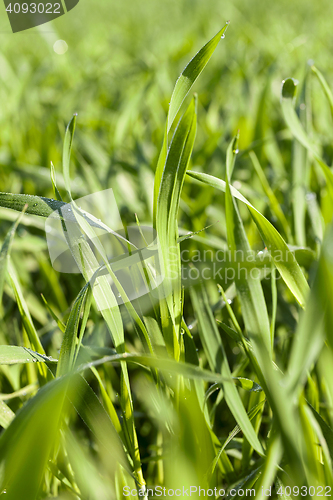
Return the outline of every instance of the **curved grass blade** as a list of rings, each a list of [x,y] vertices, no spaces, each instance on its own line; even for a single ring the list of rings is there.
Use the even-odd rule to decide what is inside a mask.
[[[156,224],[161,262],[164,278],[163,286],[167,307],[161,307],[162,326],[166,337],[167,346],[174,352],[176,359],[178,350],[177,346],[182,314],[181,285],[181,267],[178,240],[178,230],[177,219],[181,192],[194,143],[196,132],[196,98],[194,98],[178,125],[169,148],[162,176],[157,203],[156,218]]]
[[[0,365],[10,365],[24,363],[36,362],[53,363],[57,363],[57,360],[51,357],[49,357],[33,351],[27,348],[18,346],[0,345]]]
[[[241,427],[238,425],[236,425],[227,438],[220,449],[219,449],[217,454],[212,464],[211,469],[209,472],[211,478],[215,470],[217,464],[220,458],[222,453],[230,442],[234,439],[239,432],[241,432]],[[262,401],[254,407],[249,411],[248,416],[250,421],[261,411],[262,407],[265,403],[265,401]]]
[[[333,432],[332,428],[328,425],[319,413],[314,409],[312,405],[308,403],[308,404],[312,411],[314,416],[320,427],[323,435],[327,444],[327,445],[332,462],[333,460]]]
[[[34,325],[26,302],[23,295],[17,275],[14,267],[11,261],[9,259],[8,266],[8,270],[12,286],[20,313],[22,320],[23,325],[28,335],[33,350],[41,354],[45,354],[45,352],[38,335]]]
[[[157,165],[155,174],[154,187],[153,217],[154,225],[155,227],[156,219],[156,206],[161,183],[162,174],[167,156],[168,148],[168,134],[174,122],[178,112],[183,102],[206,65],[216,48],[221,38],[224,34],[229,24],[229,20],[222,29],[204,46],[200,50],[191,60],[180,75],[175,85],[172,95],[169,107],[162,146]]]
[[[226,31],[230,22],[228,21],[222,29],[204,46],[198,52],[187,65],[179,77],[177,81],[171,97],[167,121],[167,131],[168,133],[184,100],[190,91],[196,80],[204,69],[215,50],[221,38],[224,38],[225,31]]]
[[[328,191],[331,199],[331,203],[333,203],[333,173],[320,156],[315,145],[311,142],[303,128],[295,111],[294,107],[294,103],[296,92],[296,88],[298,83],[295,79],[289,78],[282,82],[281,101],[284,118],[291,132],[294,136],[313,156],[322,169],[326,179]]]
[[[333,97],[331,89],[330,89],[326,80],[323,75],[320,71],[318,71],[320,70],[313,65],[312,64],[311,69],[318,79],[322,88],[327,99],[329,104],[332,117],[333,119]]]
[[[260,280],[260,277],[252,277],[252,273],[246,274],[239,272],[235,277],[235,282],[240,302],[246,330],[254,347],[255,352],[258,353],[262,350],[266,353],[271,360],[272,357],[269,323],[267,309]],[[237,256],[236,252],[240,250],[243,256],[250,255],[252,251],[246,235],[244,227],[239,213],[237,204],[231,194],[230,185],[231,176],[234,166],[238,141],[238,133],[230,144],[227,151],[227,155],[225,208],[228,244],[233,256]]]
[[[261,386],[255,382],[251,380],[244,377],[233,377],[234,382],[235,380],[235,385],[242,388],[243,389],[250,392],[261,392],[262,390]]]
[[[205,290],[202,286],[199,293],[193,288],[190,290],[193,307],[198,320],[200,336],[209,362],[210,368],[225,379],[232,380],[230,370],[227,359],[222,340],[219,334],[215,320],[210,308]],[[263,453],[262,447],[248,417],[239,394],[234,384],[224,383],[223,387],[227,404],[236,421],[240,426],[249,442],[256,451],[262,456]]]
[[[70,199],[72,199],[70,184],[70,159],[75,129],[76,123],[77,114],[74,114],[66,129],[63,148],[63,174],[67,193]]]
[[[60,378],[49,383],[39,390],[36,396],[29,400],[16,416],[0,438],[0,464],[2,468],[2,473],[0,479],[0,491],[6,489],[6,498],[13,500],[20,498],[31,500],[38,498],[39,489],[44,475],[51,452],[57,440],[62,419],[66,413],[65,405],[66,395],[69,395],[73,401],[76,393],[74,381],[67,378]]]
[[[88,294],[92,293],[88,282],[82,289],[77,297],[71,310],[71,312],[67,322],[61,347],[57,369],[57,376],[63,375],[69,372],[72,368],[74,359],[75,347],[81,312]]]
[[[299,303],[304,308],[309,288],[306,280],[293,254],[289,249],[286,243],[282,237],[274,227],[243,195],[232,186],[229,187],[232,195],[247,205],[253,219],[256,224],[261,235],[267,247],[271,253],[272,258],[284,281]],[[191,171],[186,172],[191,177],[207,184],[223,192],[226,192],[226,183],[222,180],[210,175],[203,173]]]
[[[15,414],[7,404],[0,400],[0,426],[1,426],[5,429],[7,428],[15,417]]]
[[[252,151],[250,151],[249,154],[253,166],[258,176],[263,188],[265,193],[268,198],[272,212],[274,213],[278,220],[286,238],[290,241],[291,239],[291,233],[289,225],[278,201],[267,179],[258,159],[257,155]]]
[[[8,258],[9,258],[14,237],[17,228],[27,207],[26,204],[23,208],[21,213],[8,232],[3,243],[0,253],[0,317],[2,314],[2,301],[3,291],[7,267]]]

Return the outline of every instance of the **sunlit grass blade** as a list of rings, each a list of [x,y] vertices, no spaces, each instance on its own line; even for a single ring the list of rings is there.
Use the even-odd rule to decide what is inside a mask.
[[[333,337],[329,325],[332,318],[332,311],[329,302],[329,298],[333,292],[333,226],[331,225],[327,230],[325,238],[323,243],[320,257],[317,265],[315,278],[307,304],[306,310],[301,317],[294,339],[291,351],[286,382],[287,382],[290,388],[296,389],[299,385],[305,382],[307,372],[318,357],[326,338],[329,344],[333,347]]]
[[[281,93],[281,101],[284,118],[291,132],[296,138],[313,156],[321,168],[325,176],[332,204],[333,198],[333,174],[329,167],[326,164],[318,153],[318,149],[308,137],[297,116],[294,107],[294,103],[297,85],[298,83],[295,79],[289,78],[283,81]]]
[[[159,157],[155,174],[154,189],[154,196],[153,219],[155,225],[156,219],[156,210],[157,202],[161,181],[163,171],[167,155],[168,147],[168,134],[173,124],[183,102],[214,52],[221,38],[224,34],[230,22],[227,22],[223,28],[204,46],[199,51],[191,60],[180,75],[175,85],[169,106],[167,120],[165,127],[163,142],[162,148]]]
[[[15,364],[36,362],[51,363],[57,363],[57,360],[52,358],[33,351],[29,349],[24,347],[4,345],[0,345],[0,365],[10,365]]]
[[[58,438],[61,421],[66,412],[64,406],[66,394],[70,394],[74,400],[76,386],[72,383],[69,387],[69,379],[59,379],[44,386],[34,398],[30,399],[1,436],[0,441],[0,460],[2,468],[2,474],[0,480],[0,490],[6,489],[8,499],[16,500],[21,497],[30,500],[35,500],[38,496],[40,487],[50,454]]]
[[[65,374],[72,369],[74,359],[75,343],[77,339],[77,335],[81,313],[84,306],[87,294],[92,292],[88,283],[80,292],[73,306],[67,322],[62,342],[57,369],[57,377]]]
[[[252,277],[252,273],[243,273],[241,268],[235,279],[236,287],[241,305],[245,326],[256,353],[265,350],[264,354],[271,358],[272,354],[270,336],[269,322],[267,310],[259,277]],[[245,258],[252,253],[236,203],[231,194],[230,187],[231,176],[236,156],[236,152],[238,137],[236,136],[230,143],[227,153],[227,167],[226,188],[225,205],[226,219],[228,243],[234,260],[237,250],[240,250]]]
[[[271,209],[273,213],[277,218],[287,240],[291,241],[291,231],[288,222],[274,193],[269,183],[261,166],[257,156],[252,150],[249,153],[250,158],[262,185],[265,193],[269,200]]]
[[[25,210],[28,207],[24,206],[22,212],[10,229],[7,234],[3,243],[0,252],[0,317],[2,314],[2,301],[5,278],[7,270],[7,263],[9,258],[14,237],[17,228],[21,220]]]
[[[161,180],[157,205],[156,226],[164,280],[163,286],[167,307],[163,307],[161,311],[162,326],[167,336],[166,340],[168,347],[172,349],[177,357],[177,346],[182,313],[181,302],[180,256],[178,242],[178,233],[177,218],[181,191],[194,142],[196,131],[196,99],[194,99],[180,121],[171,142]]]
[[[63,159],[62,157],[63,165],[63,174],[67,193],[70,199],[72,199],[70,183],[70,160],[74,134],[75,130],[76,120],[77,114],[74,114],[66,129],[63,148]]]
[[[15,414],[11,409],[5,402],[0,400],[0,426],[6,429],[10,424],[15,417]]]
[[[200,335],[209,363],[211,370],[221,374],[224,379],[231,379],[231,374],[223,344],[218,331],[215,320],[208,303],[205,290],[201,289],[200,294],[193,288],[191,291],[191,298],[196,315],[198,319]],[[223,384],[226,402],[236,421],[253,447],[259,454],[263,454],[262,447],[256,435],[247,415],[240,397],[234,385],[230,383]]]
[[[199,51],[187,65],[178,79],[173,92],[170,103],[168,117],[168,124],[167,131],[169,131],[180,108],[183,101],[188,94],[196,80],[205,67],[215,50],[221,38],[224,38],[224,34],[230,22],[227,22],[223,28],[204,46]]]
[[[265,243],[271,254],[273,260],[283,279],[288,287],[302,307],[304,308],[309,287],[306,280],[294,256],[281,236],[271,223],[257,210],[252,205],[243,195],[232,186],[230,186],[231,194],[238,199],[247,205],[254,220]],[[222,180],[207,174],[191,171],[186,171],[189,176],[205,183],[223,192],[226,192],[226,183]]]
[[[312,65],[311,69],[316,76],[322,88],[327,99],[329,104],[332,117],[333,119],[333,95],[331,90],[324,76],[321,72],[316,66]]]

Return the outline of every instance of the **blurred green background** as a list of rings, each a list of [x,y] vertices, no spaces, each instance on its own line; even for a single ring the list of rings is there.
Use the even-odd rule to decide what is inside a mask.
[[[333,46],[332,23],[333,7],[330,1],[291,1],[280,0],[276,2],[196,0],[123,2],[107,1],[90,2],[82,0],[74,10],[55,21],[15,35],[11,33],[4,6],[1,4],[0,43],[0,137],[1,191],[46,194],[50,185],[47,172],[51,160],[60,169],[61,146],[65,127],[74,112],[79,114],[75,147],[93,169],[93,175],[105,187],[111,187],[114,176],[136,173],[142,162],[153,172],[161,142],[167,107],[175,80],[190,57],[230,19],[231,23],[225,39],[195,88],[199,95],[199,130],[197,151],[205,141],[206,147],[203,169],[207,167],[216,146],[221,144],[220,138],[227,140],[239,127],[241,132],[241,147],[247,147],[253,138],[258,100],[268,79],[271,96],[267,106],[267,118],[279,121],[279,92],[282,79],[291,76],[301,79],[309,59],[313,59],[331,83],[333,79],[331,57]],[[69,50],[63,55],[56,54],[52,46],[59,39],[66,41]],[[325,126],[328,111],[322,107],[315,117],[318,127]],[[281,123],[272,123],[279,130],[285,126]],[[86,191],[85,186],[77,186],[78,191]]]

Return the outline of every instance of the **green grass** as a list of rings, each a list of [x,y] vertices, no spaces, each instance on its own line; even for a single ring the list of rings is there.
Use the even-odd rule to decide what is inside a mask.
[[[224,489],[226,498],[235,497],[234,490],[254,489],[258,497],[271,486],[273,497],[323,496],[333,485],[333,347],[332,326],[333,269],[332,78],[329,55],[331,6],[328,2],[304,3],[297,17],[287,1],[268,7],[256,1],[253,9],[240,1],[226,4],[222,22],[219,2],[213,2],[209,13],[202,3],[184,1],[156,4],[149,2],[121,9],[102,1],[98,12],[77,6],[77,19],[53,22],[55,33],[32,35],[43,41],[34,55],[23,34],[17,34],[15,45],[5,41],[0,59],[1,74],[0,153],[0,239],[0,496],[14,500],[48,498],[99,500],[142,497],[124,492],[160,486],[170,489],[197,487]],[[151,225],[157,230],[158,240],[146,249],[158,258],[165,278],[159,288],[130,302],[103,243],[96,218],[84,215],[75,199],[112,187],[124,227]],[[82,274],[62,274],[53,269],[47,251],[44,223],[53,210],[58,211],[70,250]],[[52,53],[52,36],[65,38],[71,50],[61,59]],[[154,285],[154,267],[147,265],[142,271],[149,284]],[[91,24],[79,45],[80,19]],[[100,21],[113,18],[111,31]],[[132,271],[133,287],[141,277]],[[138,249],[129,249],[134,258]],[[66,213],[70,202],[72,215]]]

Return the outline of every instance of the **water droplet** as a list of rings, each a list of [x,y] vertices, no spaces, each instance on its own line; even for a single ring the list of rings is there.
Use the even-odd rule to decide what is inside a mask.
[[[30,360],[28,357],[27,359],[28,363]]]
[[[192,330],[193,326],[191,325],[189,325],[188,328],[190,330]]]
[[[38,203],[34,203],[33,206],[34,207],[38,206]]]
[[[181,329],[180,334],[183,335],[184,335],[185,331],[184,333],[184,329]]]
[[[221,39],[224,39],[225,38],[225,34],[224,33],[221,35]]]
[[[230,24],[230,20],[229,20],[225,23],[229,25]]]
[[[316,199],[316,194],[312,192],[308,193],[306,195],[306,200],[308,201],[312,201]]]
[[[306,109],[306,107],[305,103],[301,103],[300,105],[300,109],[302,110]]]
[[[232,300],[231,299],[227,299],[228,304],[231,304],[232,302]]]
[[[239,149],[237,149],[233,152],[236,154],[240,153],[239,152]]]
[[[33,358],[32,360],[33,362],[37,362],[37,359]]]
[[[68,211],[71,211],[71,208],[68,208]]]

